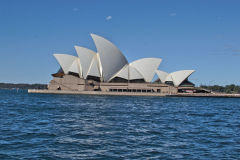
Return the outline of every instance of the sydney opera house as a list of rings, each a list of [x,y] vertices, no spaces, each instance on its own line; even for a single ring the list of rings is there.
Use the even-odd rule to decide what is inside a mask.
[[[129,62],[121,51],[112,43],[103,37],[94,34],[90,34],[96,46],[97,52],[80,46],[74,46],[78,56],[67,55],[69,54],[54,54],[54,55],[60,66],[59,72],[52,74],[53,78],[48,85],[48,90],[84,91],[111,92],[138,92],[145,93],[149,92],[158,94],[159,93],[171,94],[172,93],[194,91],[194,84],[187,80],[188,78],[195,70],[183,70],[170,73],[165,72],[158,69],[162,61],[160,58],[145,58],[136,60],[132,62]]]

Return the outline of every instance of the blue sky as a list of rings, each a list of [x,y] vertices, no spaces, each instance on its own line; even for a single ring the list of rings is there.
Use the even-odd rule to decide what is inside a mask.
[[[102,36],[112,41],[126,56],[130,62],[139,58],[148,57],[157,57],[163,59],[159,69],[169,72],[185,69],[195,69],[196,71],[189,79],[198,85],[203,84],[211,85],[214,84],[224,85],[233,83],[240,85],[240,9],[239,11],[240,1],[236,0],[167,0],[121,0],[117,1],[107,0],[87,0],[85,1],[77,0],[0,0],[0,82],[27,83],[48,83],[51,79],[51,74],[56,72],[60,66],[52,55],[54,53],[65,53],[76,55],[73,45],[80,45],[91,49],[96,50],[92,40],[89,34],[94,33]]]

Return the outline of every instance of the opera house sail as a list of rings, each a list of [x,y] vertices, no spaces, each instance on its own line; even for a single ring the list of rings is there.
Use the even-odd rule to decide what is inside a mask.
[[[175,93],[182,91],[190,90],[194,91],[194,84],[189,81],[188,78],[195,70],[183,70],[170,73],[158,70],[162,60],[161,58],[144,58],[129,62],[121,51],[110,41],[96,34],[90,34],[96,47],[96,51],[91,50],[80,46],[75,46],[76,56],[55,53],[54,56],[61,67],[58,72],[52,75],[53,77],[48,86],[48,90],[54,90],[77,91],[81,92],[84,91],[109,92],[123,92],[121,93],[130,92],[168,94]]]

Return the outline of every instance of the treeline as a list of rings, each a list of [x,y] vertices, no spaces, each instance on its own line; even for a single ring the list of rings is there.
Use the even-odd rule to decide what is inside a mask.
[[[201,85],[200,87],[216,92],[231,93],[240,93],[240,86],[232,84],[230,85],[223,86],[215,85],[211,86]]]
[[[47,85],[45,84],[21,84],[5,83],[0,83],[0,89],[12,89],[16,88],[21,89],[47,89]]]

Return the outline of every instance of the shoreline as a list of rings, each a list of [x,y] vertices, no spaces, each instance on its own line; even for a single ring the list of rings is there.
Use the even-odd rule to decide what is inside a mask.
[[[164,97],[210,97],[229,98],[240,98],[240,94],[235,94],[217,93],[186,93],[168,94],[158,93],[154,93],[130,92],[112,92],[94,91],[75,91],[57,90],[38,89],[28,89],[28,93],[33,93],[42,94],[64,94],[83,95],[98,95],[117,96],[145,96]]]

